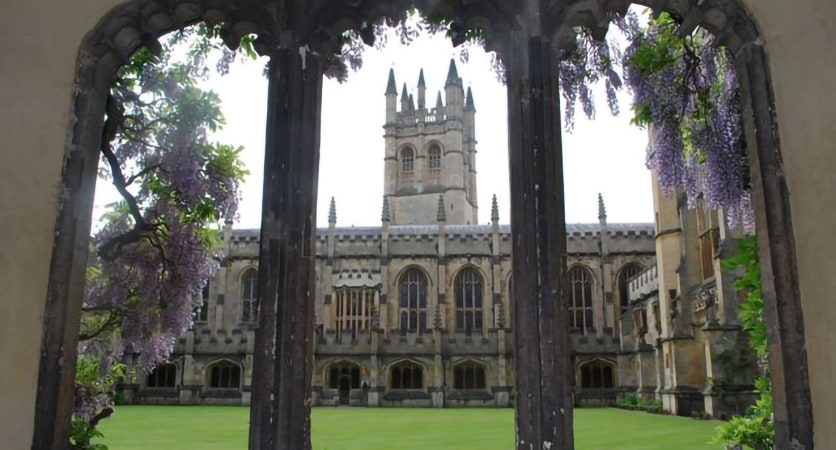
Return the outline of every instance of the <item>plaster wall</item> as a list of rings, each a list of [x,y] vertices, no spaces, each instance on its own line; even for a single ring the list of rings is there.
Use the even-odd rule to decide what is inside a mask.
[[[44,308],[60,188],[62,164],[67,140],[77,53],[83,37],[116,1],[88,0],[69,3],[44,0],[4,1],[0,6],[0,41],[5,62],[0,66],[0,132],[3,142],[0,152],[0,284],[3,288],[0,298],[0,390],[0,433],[4,448],[17,449],[29,448],[31,442]]]
[[[836,50],[831,43],[836,30],[836,3],[826,0],[800,0],[789,2],[782,0],[746,0],[746,4],[753,13],[763,35],[771,73],[784,167],[788,185],[797,254],[797,264],[805,329],[807,354],[814,421],[815,448],[831,448],[836,442],[836,427],[830,426],[836,419],[836,384],[832,383],[836,367],[836,353],[832,350],[836,339],[836,304],[833,300],[836,284],[835,269],[836,235],[832,232],[836,219],[836,183],[833,176],[836,158],[832,143],[836,140],[836,130],[833,126],[836,92],[832,88],[833,72],[836,67]]]

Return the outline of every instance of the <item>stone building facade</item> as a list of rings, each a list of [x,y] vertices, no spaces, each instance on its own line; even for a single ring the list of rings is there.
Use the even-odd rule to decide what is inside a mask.
[[[701,412],[717,418],[728,418],[745,410],[760,395],[752,389],[756,371],[756,358],[738,319],[739,295],[732,287],[736,275],[723,269],[721,261],[734,255],[742,230],[729,228],[724,211],[711,211],[700,200],[694,209],[687,206],[684,195],[663,195],[654,174],[653,181],[654,195],[656,250],[656,264],[632,277],[626,287],[628,298],[622,318],[621,351],[619,358],[619,378],[622,391],[638,393],[646,399],[653,398],[661,399],[664,411],[685,415]]]
[[[513,327],[511,285],[511,229],[500,221],[495,196],[491,208],[491,224],[477,224],[476,179],[475,100],[470,89],[465,92],[452,60],[445,85],[445,104],[439,91],[433,108],[427,108],[423,70],[418,77],[417,104],[404,83],[397,108],[395,74],[390,70],[386,93],[384,196],[379,227],[338,227],[336,201],[331,200],[328,227],[317,229],[316,256],[314,405],[411,406],[509,406],[513,404]],[[718,397],[706,382],[725,369],[716,356],[739,343],[734,306],[725,278],[720,275],[716,247],[689,252],[680,243],[684,236],[704,242],[692,224],[694,213],[656,192],[657,223],[608,224],[603,199],[599,197],[599,223],[567,225],[569,306],[577,404],[586,405],[613,404],[619,394],[632,392],[665,400],[666,411],[688,414],[696,410],[719,414],[740,404],[717,405]],[[204,306],[196,315],[196,325],[180,342],[170,364],[159,365],[153,373],[138,376],[133,387],[134,400],[145,403],[188,404],[249,404],[254,338],[257,321],[259,230],[232,229],[228,224],[222,237],[226,260],[204,292]],[[716,213],[703,213],[712,242],[718,242],[717,230],[727,233]],[[711,302],[698,303],[701,294],[710,292]]]

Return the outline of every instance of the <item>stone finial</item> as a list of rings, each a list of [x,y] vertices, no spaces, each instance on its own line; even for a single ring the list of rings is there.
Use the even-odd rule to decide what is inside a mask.
[[[455,85],[459,83],[459,78],[455,61],[455,59],[451,58],[446,81],[445,86]]]
[[[415,111],[415,103],[414,98],[412,94],[410,94],[408,98],[408,102],[410,109],[410,111]]]
[[[387,85],[386,91],[385,93],[386,95],[393,94],[397,95],[397,92],[395,79],[394,70],[390,68]]]
[[[465,111],[471,112],[475,112],[475,106],[471,87],[468,87],[467,90],[466,98]]]
[[[335,198],[331,197],[329,212],[328,218],[329,224],[335,224],[337,219],[336,213],[336,209]]]
[[[439,195],[438,205],[437,220],[440,221],[446,221],[446,209],[443,195]]]
[[[423,68],[421,68],[419,73],[418,86],[419,88],[424,87],[426,87],[425,81]]]
[[[599,193],[598,196],[598,217],[600,221],[606,221],[607,217],[603,198],[601,193]]]
[[[495,194],[494,194],[492,198],[491,214],[491,218],[492,222],[498,222],[499,220],[499,215],[497,198]]]
[[[443,107],[442,96],[440,90],[437,95],[436,105],[436,109],[440,111]]]
[[[384,222],[389,222],[390,220],[390,213],[389,206],[388,197],[384,195],[383,198],[383,203],[382,207],[381,220]]]

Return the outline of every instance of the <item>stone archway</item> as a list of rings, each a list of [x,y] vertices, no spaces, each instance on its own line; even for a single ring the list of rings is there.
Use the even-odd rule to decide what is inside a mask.
[[[259,34],[259,51],[271,56],[264,205],[260,261],[261,318],[254,377],[251,448],[309,448],[310,355],[312,324],[312,240],[318,159],[319,110],[324,59],[339,48],[338,35],[381,17],[397,18],[410,4],[404,1],[314,2],[270,2],[193,0],[162,3],[137,0],[113,9],[85,39],[78,60],[78,89],[73,106],[75,116],[62,177],[63,193],[57,221],[46,306],[33,448],[60,448],[66,437],[72,391],[73,368],[61,362],[74,360],[98,149],[106,93],[116,69],[139,45],[151,43],[160,35],[199,20],[227,24],[227,41],[250,32]],[[474,1],[463,7],[459,1],[425,1],[414,5],[430,14],[461,18],[462,26],[488,29],[487,48],[497,50],[508,68],[509,140],[511,149],[512,227],[521,238],[515,240],[514,299],[532,299],[515,302],[513,316],[517,333],[515,357],[518,393],[517,418],[518,444],[572,448],[571,361],[562,349],[568,348],[565,310],[556,306],[563,300],[562,283],[566,273],[558,87],[553,73],[557,52],[570,41],[573,26],[584,26],[600,34],[606,30],[609,13],[629,6],[625,1]],[[773,99],[764,49],[750,14],[735,0],[645,1],[639,1],[684,17],[684,27],[704,26],[733,51],[745,93],[746,129],[755,180],[758,228],[762,231],[761,251],[775,390],[777,443],[794,441],[812,448],[812,421],[793,234],[786,183],[783,177]]]

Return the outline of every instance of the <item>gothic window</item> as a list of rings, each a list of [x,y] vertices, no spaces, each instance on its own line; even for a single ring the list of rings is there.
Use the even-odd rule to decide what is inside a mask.
[[[357,336],[360,331],[370,330],[373,313],[375,290],[368,288],[350,288],[336,291],[336,330],[337,338],[340,340],[344,333],[350,335],[352,340],[357,339]]]
[[[431,174],[440,172],[441,166],[441,149],[437,144],[433,144],[433,145],[429,147],[428,154],[428,159],[429,167]]]
[[[353,364],[347,363],[335,364],[330,368],[329,373],[328,386],[332,389],[338,389],[340,385],[340,381],[345,378],[345,379],[349,380],[349,385],[351,389],[360,389],[360,368]]]
[[[486,384],[485,369],[483,365],[473,362],[468,362],[459,364],[454,367],[454,389],[486,389]]]
[[[575,267],[568,271],[571,296],[571,304],[570,308],[571,320],[571,327],[579,330],[585,333],[587,329],[593,328],[592,279],[590,272],[586,269],[581,267]]]
[[[588,363],[581,366],[581,389],[610,389],[614,388],[613,365],[605,362],[596,360]]]
[[[697,221],[697,228],[699,243],[699,254],[701,274],[703,280],[710,278],[714,276],[714,257],[717,252],[719,236],[718,227],[716,221],[716,214],[708,208],[703,199],[699,199],[697,205],[696,211]]]
[[[406,147],[401,150],[401,155],[400,162],[401,172],[406,174],[414,172],[414,161],[415,157],[413,149],[409,147]]]
[[[210,374],[209,387],[213,389],[240,389],[241,371],[239,366],[228,361],[222,361],[209,366]]]
[[[457,277],[455,283],[456,315],[456,329],[462,331],[481,330],[483,321],[483,280],[480,274],[474,268],[466,268],[461,271]]]
[[[243,274],[240,281],[241,289],[242,322],[257,322],[258,298],[258,273],[256,269],[247,269]]]
[[[618,275],[618,288],[619,300],[622,314],[626,311],[629,305],[629,280],[644,269],[637,263],[628,263],[627,265],[623,266]]]
[[[395,364],[391,370],[391,389],[423,389],[423,369],[415,363],[409,362],[408,361]]]
[[[153,388],[174,388],[176,384],[177,368],[175,364],[171,363],[163,363],[156,365],[152,371],[147,374],[146,381],[146,386]]]
[[[202,290],[201,296],[202,298],[201,305],[198,311],[196,311],[196,322],[208,322],[208,313],[209,307],[208,303],[209,299],[209,284],[207,283]]]
[[[411,268],[401,276],[399,284],[400,309],[399,313],[401,334],[405,334],[408,332],[414,332],[423,333],[427,327],[427,280],[424,274],[418,268]]]

